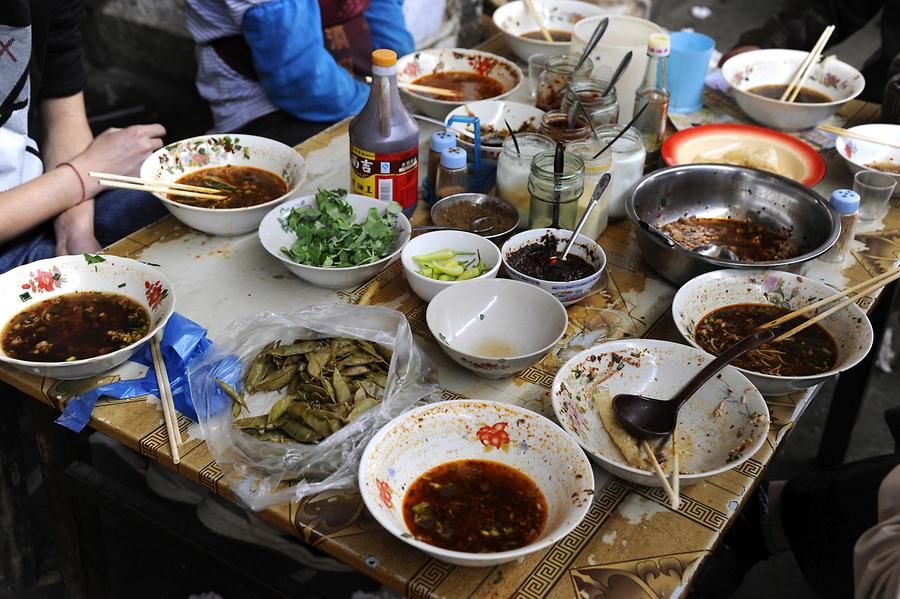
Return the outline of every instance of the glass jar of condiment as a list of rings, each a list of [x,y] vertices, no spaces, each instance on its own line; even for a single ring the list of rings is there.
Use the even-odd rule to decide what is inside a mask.
[[[568,151],[580,157],[583,161],[585,166],[584,183],[584,190],[578,201],[577,210],[579,216],[583,213],[592,197],[598,182],[603,175],[611,170],[611,152],[604,152],[595,158],[593,157],[607,144],[594,139],[573,142],[567,147]],[[595,240],[600,236],[607,226],[612,189],[610,184],[601,196],[584,225],[581,234]]]
[[[531,197],[528,188],[528,181],[530,176],[532,159],[537,153],[554,150],[555,142],[546,136],[536,133],[518,133],[515,138],[518,143],[518,152],[511,136],[504,140],[497,165],[496,183],[499,196],[515,206],[519,214],[519,224],[523,229],[529,221],[529,214]]]
[[[558,227],[562,229],[573,230],[578,216],[577,206],[584,189],[584,163],[581,158],[570,152],[565,152],[563,172],[558,176],[554,174],[555,150],[538,153],[532,160],[528,187],[531,197],[529,216],[529,228]]]
[[[545,70],[538,76],[536,106],[545,111],[558,109],[561,104],[562,98],[566,88],[570,82],[587,79],[594,68],[590,58],[586,58],[581,67],[576,72],[574,68],[580,58],[580,54],[562,54],[548,59]]]
[[[606,153],[612,151],[611,162],[611,171],[612,179],[610,183],[611,193],[609,219],[621,219],[625,217],[625,202],[627,194],[635,182],[643,176],[645,159],[646,155],[641,137],[633,128],[623,134]],[[598,141],[602,147],[610,143],[624,127],[620,125],[610,125],[596,129]]]
[[[608,88],[608,82],[595,80],[582,80],[572,82],[569,89],[565,90],[562,100],[561,111],[568,113],[574,103],[574,99],[576,95],[590,116],[592,124],[596,127],[618,123],[619,107],[614,86],[605,96],[601,95]]]
[[[565,145],[573,141],[588,139],[591,134],[590,124],[587,119],[583,114],[576,114],[573,128],[568,127],[568,113],[558,110],[551,110],[543,114],[539,128],[540,133],[550,138],[555,142],[561,142]]]

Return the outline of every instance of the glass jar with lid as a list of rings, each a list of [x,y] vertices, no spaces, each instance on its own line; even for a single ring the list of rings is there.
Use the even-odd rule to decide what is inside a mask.
[[[506,137],[503,143],[497,165],[496,183],[499,196],[515,206],[519,214],[519,224],[523,229],[529,221],[529,214],[531,197],[528,188],[528,181],[530,176],[532,159],[537,153],[554,150],[555,142],[548,137],[537,133],[518,133],[515,138],[518,143],[518,152],[511,136]]]
[[[584,161],[572,152],[565,152],[563,171],[559,176],[554,174],[555,151],[546,151],[535,155],[532,161],[528,187],[531,198],[529,216],[529,229],[557,226],[562,229],[573,230],[577,219],[577,206],[584,189]]]
[[[608,142],[601,142],[594,139],[573,142],[567,146],[567,150],[580,157],[585,164],[584,185],[584,190],[578,201],[577,210],[579,215],[583,213],[589,202],[601,177],[611,169],[612,153],[608,151],[594,157]],[[581,234],[595,240],[600,236],[607,226],[608,222],[609,209],[612,192],[610,184],[606,189],[583,226]]]
[[[604,81],[592,80],[573,81],[564,92],[561,104],[561,111],[568,113],[572,106],[576,95],[590,116],[592,124],[596,127],[618,123],[619,107],[614,86],[604,97],[603,92],[607,89],[608,83]]]
[[[553,110],[544,113],[541,119],[539,130],[540,133],[550,138],[555,142],[560,142],[567,144],[573,141],[588,139],[591,134],[590,124],[585,116],[580,112],[575,115],[574,127],[568,127],[568,114],[560,110]]]
[[[641,137],[635,129],[630,129],[621,136],[606,153],[612,152],[610,170],[612,177],[610,184],[611,193],[609,217],[613,219],[621,219],[625,217],[625,200],[628,192],[635,182],[643,176],[646,153]],[[624,127],[624,125],[608,125],[596,129],[598,142],[601,142],[601,147],[610,143]]]
[[[586,58],[581,67],[576,72],[575,67],[580,58],[580,54],[563,54],[547,59],[545,68],[538,78],[536,97],[536,106],[545,111],[559,109],[564,92],[569,83],[580,80],[588,79],[593,69],[593,64],[590,58]]]

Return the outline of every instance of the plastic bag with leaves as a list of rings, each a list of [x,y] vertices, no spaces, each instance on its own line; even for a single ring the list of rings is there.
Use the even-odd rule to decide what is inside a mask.
[[[211,349],[187,366],[190,391],[204,438],[236,495],[252,510],[261,510],[282,501],[296,501],[307,495],[331,489],[355,487],[359,460],[368,440],[387,422],[437,390],[436,386],[425,381],[431,363],[415,343],[407,319],[399,312],[381,307],[329,304],[312,306],[287,314],[259,313],[234,322],[216,339]],[[275,442],[261,440],[233,427],[234,420],[232,400],[216,379],[242,392],[243,374],[260,350],[275,340],[290,344],[299,339],[322,339],[336,337],[365,340],[392,349],[392,354],[382,401],[317,443]],[[248,406],[241,410],[241,417],[267,415],[285,391],[257,391],[242,398]]]

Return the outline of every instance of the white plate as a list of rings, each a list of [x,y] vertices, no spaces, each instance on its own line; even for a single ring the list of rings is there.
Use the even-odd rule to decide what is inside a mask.
[[[861,170],[878,170],[865,166],[873,162],[889,162],[900,167],[900,148],[894,148],[860,140],[838,136],[835,145],[838,152],[845,161],[850,170],[854,175]],[[900,144],[900,125],[884,124],[867,124],[850,128],[849,131],[873,137]],[[893,193],[893,197],[900,197],[900,174],[888,173],[884,171],[878,171],[893,177],[897,184]]]

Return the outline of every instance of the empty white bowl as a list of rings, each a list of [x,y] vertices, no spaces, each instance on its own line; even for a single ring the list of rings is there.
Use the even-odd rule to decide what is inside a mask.
[[[262,137],[240,134],[216,134],[196,137],[169,144],[150,155],[141,166],[140,177],[144,179],[173,183],[185,175],[202,169],[227,165],[253,167],[268,171],[282,177],[287,185],[287,193],[266,203],[243,208],[221,209],[192,206],[171,200],[165,193],[154,193],[163,203],[173,216],[190,227],[212,235],[231,236],[245,234],[256,230],[265,215],[275,206],[294,196],[307,175],[307,168],[303,159],[294,149],[277,141]]]
[[[894,178],[897,183],[893,193],[895,197],[900,196],[900,173],[893,173],[881,170],[867,165],[874,163],[885,163],[900,169],[900,149],[855,139],[838,136],[835,145],[838,152],[845,161],[852,174],[855,174],[861,170],[877,170]],[[864,124],[852,127],[849,131],[895,143],[900,145],[900,125],[886,124]]]
[[[511,267],[508,261],[510,255],[524,246],[535,243],[548,233],[557,238],[557,250],[560,255],[573,232],[559,229],[541,228],[518,233],[505,242],[501,249],[504,268],[510,278],[537,286],[550,293],[560,301],[564,307],[578,302],[586,296],[605,273],[606,263],[606,256],[600,245],[584,235],[578,235],[570,253],[583,259],[595,268],[596,272],[588,277],[568,282],[560,282],[538,279],[520,272]]]
[[[359,466],[359,487],[366,508],[383,527],[398,539],[440,560],[463,566],[490,566],[516,560],[547,547],[563,538],[580,523],[590,508],[594,490],[594,476],[589,461],[573,439],[549,419],[527,409],[504,403],[467,399],[440,402],[415,409],[397,417],[382,428],[366,446]],[[547,506],[547,520],[537,539],[520,549],[490,553],[478,553],[447,550],[421,541],[412,536],[404,521],[402,509],[406,491],[418,477],[441,464],[466,459],[488,460],[506,465],[530,477],[544,496]]]
[[[489,378],[502,378],[510,376],[538,362],[562,337],[568,325],[567,313],[561,304],[548,292],[523,282],[493,278],[461,282],[442,291],[430,303],[425,314],[428,328],[441,347],[455,362],[481,376]]]
[[[645,339],[633,339],[604,343],[583,351],[566,362],[555,377],[552,388],[552,402],[558,421],[602,467],[620,478],[646,486],[661,486],[654,472],[629,465],[604,425],[595,402],[597,391],[607,391],[611,397],[623,393],[638,394],[661,400],[671,399],[713,357],[703,351],[677,343]],[[754,455],[765,442],[769,427],[769,412],[764,399],[745,376],[732,367],[727,367],[698,390],[681,408],[676,429],[680,460],[680,479],[684,485],[693,484],[740,465]]]
[[[508,46],[520,59],[526,62],[533,54],[546,54],[551,56],[568,52],[570,41],[548,42],[542,37],[535,39],[524,37],[526,33],[539,31],[538,26],[522,0],[516,0],[499,6],[493,13],[493,22],[503,35]],[[587,17],[608,14],[605,9],[595,4],[573,0],[546,0],[534,3],[546,26],[550,30],[572,33],[575,23]]]
[[[752,119],[764,125],[781,130],[803,130],[816,126],[837,112],[843,104],[859,95],[865,86],[864,76],[851,65],[834,58],[812,68],[803,86],[831,97],[832,102],[812,104],[782,101],[751,93],[747,90],[765,85],[786,85],[791,82],[808,53],[804,51],[779,49],[763,49],[738,54],[729,59],[722,67],[722,75],[731,86],[737,104]]]
[[[419,274],[419,265],[412,257],[430,253],[447,248],[460,252],[472,252],[472,254],[459,256],[457,260],[463,262],[475,259],[480,255],[488,270],[474,280],[495,278],[501,265],[500,252],[496,245],[488,239],[476,234],[464,231],[449,230],[428,232],[412,239],[401,251],[401,260],[408,283],[414,292],[426,302],[431,301],[438,293],[451,286],[465,281],[440,281]]]
[[[376,262],[359,266],[340,268],[318,267],[296,263],[282,251],[281,247],[291,247],[296,240],[296,233],[283,228],[280,220],[290,212],[292,208],[315,204],[315,195],[308,195],[287,202],[273,209],[265,216],[260,224],[258,234],[263,247],[274,257],[282,262],[287,269],[300,278],[319,287],[339,289],[356,287],[372,278],[397,260],[403,248],[410,239],[411,229],[409,221],[402,213],[398,214],[395,240],[390,253]],[[364,222],[370,208],[375,208],[382,216],[385,212],[388,204],[383,201],[355,194],[349,194],[345,197],[353,209],[356,223]]]

